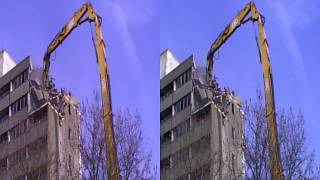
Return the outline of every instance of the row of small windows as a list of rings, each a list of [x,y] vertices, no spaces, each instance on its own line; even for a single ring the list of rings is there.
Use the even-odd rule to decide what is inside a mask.
[[[189,81],[191,80],[192,72],[192,68],[189,69],[183,73],[172,82],[160,91],[160,100],[162,100],[166,98],[168,96],[172,94],[174,90],[179,88]],[[174,81],[176,84],[176,88],[174,88]]]
[[[160,162],[160,166],[161,170],[163,170],[171,168],[181,163],[186,163],[186,161],[190,160],[198,155],[204,154],[203,153],[203,151],[207,151],[210,147],[210,135],[208,135],[201,137],[201,138],[190,145],[186,147],[185,147],[173,154],[164,159]]]
[[[194,117],[193,115],[192,121],[190,118],[181,123],[174,128],[167,132],[161,136],[160,137],[160,142],[161,144],[165,144],[171,142],[185,134],[191,130],[191,124],[195,127],[200,125],[206,122],[210,119],[210,108],[206,108],[198,112]],[[235,136],[233,135],[232,135],[233,137]],[[167,117],[169,116],[164,116]],[[233,130],[234,132],[234,127]]]
[[[30,125],[33,126],[35,126],[46,120],[47,113],[46,108],[42,108],[44,109],[39,110],[28,119],[22,121],[18,124],[9,130],[4,133],[0,135],[0,145],[4,143],[8,143],[19,137],[23,134],[27,132],[30,127]]]
[[[177,113],[181,111],[190,105],[191,105],[191,94],[189,94],[185,96],[175,103],[174,106],[175,113]],[[161,112],[160,117],[160,123],[162,123],[172,118],[173,114],[172,112],[172,108],[170,107],[171,108],[167,108],[165,111]]]
[[[11,105],[11,110],[12,114],[14,114],[22,109],[28,105],[28,101],[27,94],[23,96],[17,100],[13,103]]]
[[[176,85],[178,89],[180,87],[189,81],[190,79],[191,81],[191,74],[192,74],[191,70],[192,72],[191,68],[186,71],[176,79]]]
[[[208,164],[206,164],[201,167],[195,170],[190,173],[188,173],[177,178],[174,180],[203,180],[210,179],[210,165]]]
[[[28,80],[28,69],[27,69],[21,73],[12,80],[12,82],[13,90],[17,88],[21,85]]]
[[[13,180],[42,180],[47,179],[47,170],[46,166],[42,166],[24,175],[18,177]]]
[[[166,98],[167,97],[172,94],[174,89],[173,82],[171,83],[165,87],[166,88],[161,89],[160,94],[160,100],[162,100]]]
[[[12,84],[12,90],[14,90],[21,86],[22,84],[28,80],[28,69],[25,70],[14,78],[11,82]],[[10,92],[10,82],[8,83],[7,84],[0,88],[0,100],[7,96]]]
[[[33,157],[38,156],[40,155],[42,151],[46,148],[47,142],[47,136],[43,136],[32,142],[26,146],[20,149],[8,156],[0,160],[0,173],[7,170],[11,167],[13,167],[20,163],[26,163],[25,161]]]
[[[0,125],[3,121],[4,123],[8,118],[9,120],[9,107],[5,108],[4,110],[0,111]]]
[[[11,113],[12,115],[18,112],[28,106],[28,97],[26,93],[25,95],[20,98],[14,102],[8,107],[4,109],[1,111],[0,112],[0,124],[4,122],[9,119],[9,108],[11,108]]]
[[[187,120],[181,123],[174,128],[170,131],[161,136],[160,137],[160,142],[161,144],[165,144],[174,141],[176,139],[177,139],[186,133],[190,131],[191,126],[191,122],[190,119],[187,119]]]
[[[190,105],[191,105],[191,94],[189,94],[187,95],[182,98],[177,102],[174,104],[175,113],[177,113],[181,111]]]
[[[172,107],[168,108],[164,111],[160,113],[160,122],[161,124],[172,118]]]
[[[24,134],[27,130],[28,129],[27,120],[24,120],[9,130],[4,133],[0,135],[0,145],[6,143],[8,143],[19,137],[20,135]]]
[[[7,96],[10,92],[10,83],[9,83],[4,86],[5,87],[0,88],[0,100]]]

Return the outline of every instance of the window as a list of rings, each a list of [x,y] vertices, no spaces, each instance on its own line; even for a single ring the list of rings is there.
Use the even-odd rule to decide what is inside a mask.
[[[165,87],[162,89],[161,88],[160,95],[160,100],[163,100],[164,99],[173,93],[173,83],[171,83]]]
[[[232,102],[232,112],[234,115],[234,104]]]
[[[232,152],[232,171],[235,171],[235,156]]]
[[[72,105],[68,104],[68,111],[70,115],[71,113],[71,106]]]
[[[7,84],[0,89],[0,100],[7,96],[10,92],[10,83]]]
[[[190,156],[189,155],[189,147],[185,147],[183,148],[172,155],[172,159],[173,165],[174,166],[180,163],[184,163],[185,161],[189,160]]]
[[[202,137],[198,140],[191,144],[191,150],[192,155],[195,155],[196,156],[202,153],[202,151],[205,151],[210,148],[210,135],[206,135]]]
[[[27,126],[27,120],[25,120],[21,122],[10,130],[10,137],[15,138],[19,137],[22,134],[26,132],[28,127]]]
[[[178,88],[185,84],[186,83],[190,80],[191,80],[191,73],[192,69],[191,68],[189,69],[182,74],[176,79],[176,83],[177,87]]]
[[[169,131],[167,132],[160,137],[160,141],[162,145],[163,144],[167,143],[171,141],[171,131]]]
[[[0,136],[0,144],[8,142],[8,132],[6,132],[4,133]]]
[[[45,166],[41,166],[41,167],[36,169],[31,172],[30,172],[25,176],[27,176],[27,180],[39,180],[46,179],[47,177],[47,170]]]
[[[182,111],[184,109],[190,105],[191,105],[191,94],[189,94],[187,95],[182,98],[177,102],[176,102],[174,106],[175,108],[175,113]]]
[[[68,161],[69,159],[68,164],[70,170],[73,166],[72,161],[72,156],[70,155],[69,154]]]
[[[11,110],[12,114],[14,114],[22,109],[28,105],[27,98],[27,94],[23,96],[17,100],[13,103],[11,105]]]
[[[20,176],[14,179],[15,180],[26,180],[26,175],[21,175],[23,176]]]
[[[68,138],[70,141],[71,137],[71,128],[69,128],[68,131]]]
[[[170,107],[165,110],[161,112],[160,117],[160,123],[163,123],[172,118],[172,107]]]
[[[21,85],[28,80],[28,69],[25,70],[25,71],[21,73],[12,80],[13,90],[17,88]]]
[[[187,119],[187,120],[183,122],[173,129],[173,131],[175,138],[177,138],[181,136],[190,130],[190,119]]]
[[[235,128],[233,126],[231,130],[231,135],[232,139],[235,139]]]
[[[197,169],[190,173],[192,174],[190,174],[191,178],[189,179],[196,180],[201,180],[210,178],[210,165],[208,164],[206,164],[201,167]]]
[[[28,148],[29,157],[30,155],[31,157],[34,153],[38,153],[42,151],[46,147],[47,143],[47,136],[42,136],[44,137],[41,137],[29,144],[27,148]]]
[[[5,171],[7,168],[7,158],[4,158],[0,160],[0,172],[3,171]]]
[[[170,168],[170,163],[171,159],[170,161],[171,157],[170,156],[166,158],[162,160],[161,159],[160,166],[161,170],[168,169]]]
[[[31,123],[36,125],[37,124],[41,123],[42,121],[46,120],[47,114],[47,108],[45,107],[40,110],[36,112],[30,117],[30,121]]]
[[[211,106],[207,107],[200,111],[196,113],[193,119],[193,123],[196,125],[198,125],[204,122],[205,122],[210,119],[210,115],[211,109],[210,111],[210,107]]]
[[[27,153],[26,147],[23,148],[15,152],[11,155],[9,157],[10,166],[12,167],[16,165],[26,159],[27,159],[27,155],[26,151]]]
[[[6,108],[0,112],[0,124],[5,121],[8,120],[9,116],[9,108],[8,107]]]

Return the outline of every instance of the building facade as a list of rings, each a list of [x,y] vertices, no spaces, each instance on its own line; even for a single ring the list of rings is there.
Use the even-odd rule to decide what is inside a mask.
[[[161,179],[172,180],[194,180],[201,179],[205,180],[218,179],[243,179],[244,175],[243,133],[243,114],[241,110],[241,100],[237,97],[228,89],[221,90],[215,81],[214,88],[208,89],[204,82],[204,70],[196,67],[193,56],[191,56],[174,68],[159,71],[167,73],[160,78],[160,146],[161,150],[160,157],[160,175]],[[170,59],[165,58],[170,51],[166,50],[161,56],[160,61],[171,61],[174,56],[169,55]],[[164,64],[173,64],[166,62],[161,62]]]
[[[41,71],[33,69],[29,56],[17,64],[8,56],[1,56],[5,51],[0,52],[0,53],[0,60],[1,66],[10,63],[14,62],[14,65],[8,70],[1,70],[0,79],[0,179],[7,180],[52,179],[79,179],[80,175],[80,155],[79,146],[80,140],[79,136],[80,130],[80,114],[78,111],[78,103],[70,94],[62,91],[54,91],[50,92],[44,91],[41,87]]]

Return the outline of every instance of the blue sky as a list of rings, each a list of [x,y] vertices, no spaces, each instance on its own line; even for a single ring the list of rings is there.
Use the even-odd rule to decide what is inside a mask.
[[[319,73],[320,62],[318,58],[320,34],[320,12],[318,11],[320,7],[320,2],[315,0],[304,1],[300,0],[291,1],[287,0],[278,1],[271,3],[265,0],[254,1],[259,9],[266,19],[265,28],[268,42],[270,48],[269,50],[273,71],[275,96],[277,109],[291,107],[297,111],[301,110],[305,117],[306,124],[305,125],[308,147],[316,150],[316,159],[320,162],[320,137],[319,128],[320,126],[319,115],[320,90]],[[194,54],[198,65],[205,65],[207,53],[211,44],[219,34],[225,27],[245,5],[247,1],[198,1],[192,0],[178,1],[162,0],[160,6],[161,11],[160,20],[160,53],[168,47],[181,62],[190,55]],[[257,89],[263,90],[262,69],[259,60],[258,52],[255,40],[255,33],[257,29],[252,23],[248,23],[238,29],[225,45],[220,48],[219,52],[218,59],[215,63],[214,72],[218,77],[221,85],[230,87],[240,96],[244,99],[252,98],[256,93]]]
[[[102,25],[107,57],[110,73],[112,93],[113,109],[129,108],[134,112],[137,108],[143,119],[143,132],[146,138],[147,146],[153,153],[153,162],[159,166],[160,153],[159,140],[159,51],[159,2],[155,0],[133,0],[129,2],[122,0],[110,0],[108,1],[92,1],[95,10],[103,19]],[[49,43],[60,29],[67,23],[75,11],[79,10],[85,0],[69,1],[58,0],[54,1],[23,1],[14,0],[1,2],[0,11],[0,49],[6,49],[17,62],[30,55],[35,66],[42,66],[42,58]],[[100,90],[99,76],[91,37],[90,24],[83,24],[74,31],[56,51],[53,55],[53,60],[51,68],[51,73],[56,80],[56,86],[66,88],[80,100],[92,96],[93,90]]]

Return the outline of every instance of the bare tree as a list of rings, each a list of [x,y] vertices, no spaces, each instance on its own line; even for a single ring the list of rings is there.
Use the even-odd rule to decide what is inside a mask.
[[[286,179],[290,180],[293,179],[316,179],[320,177],[319,170],[316,166],[314,160],[314,152],[308,152],[306,144],[306,137],[304,129],[304,115],[300,112],[296,113],[291,109],[287,110],[282,110],[277,113],[278,128],[278,132],[282,162],[283,173]],[[246,103],[244,107],[245,113],[245,138],[244,149],[246,165],[246,179],[270,179],[270,168],[268,151],[267,130],[263,97],[259,91],[257,94],[257,101],[255,102],[250,101]]]
[[[151,160],[151,151],[146,151],[145,146],[145,142],[142,134],[141,125],[141,117],[137,111],[133,115],[128,109],[124,111],[120,110],[115,113],[114,118],[114,128],[121,174],[122,178],[126,180],[137,179],[155,179],[156,169]],[[82,146],[81,144],[82,164],[82,171],[83,179],[98,180],[107,179],[106,167],[105,150],[104,129],[103,125],[102,110],[100,104],[100,97],[96,91],[94,94],[94,101],[92,102],[87,101],[83,103],[81,108],[82,116],[81,138]]]

